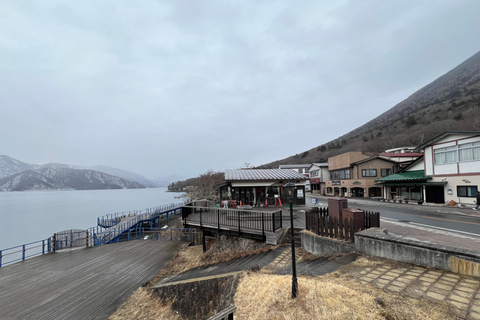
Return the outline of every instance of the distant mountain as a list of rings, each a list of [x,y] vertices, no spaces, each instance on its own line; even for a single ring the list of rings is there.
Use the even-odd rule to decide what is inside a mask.
[[[108,189],[124,189],[145,188],[145,186],[137,182],[128,181],[128,180],[101,172],[92,170],[76,169],[72,166],[60,164],[47,164],[32,170],[26,170],[6,177],[0,178],[0,191],[14,191],[37,190],[85,190]]]
[[[368,153],[376,153],[392,148],[406,146],[417,146],[446,131],[480,131],[480,51],[461,64],[444,75],[419,90],[389,110],[362,126],[354,129],[338,138],[298,154],[260,166],[262,168],[276,168],[281,164],[291,164],[324,162],[330,157],[350,151],[362,151]],[[338,124],[344,127],[349,124],[341,121],[341,116]]]
[[[161,177],[154,179],[152,179],[153,184],[154,183],[156,187],[168,187],[172,182],[176,182],[182,180],[182,178],[177,175],[173,175],[165,177]]]
[[[124,170],[116,168],[105,166],[97,165],[99,166],[87,167],[83,167],[83,169],[89,169],[109,174],[115,176],[120,177],[127,180],[137,182],[149,188],[157,187],[157,185],[153,182],[147,178],[139,174],[134,173]]]
[[[0,155],[0,178],[2,178],[8,176],[27,170],[35,169],[39,167],[38,165],[28,164],[5,155]]]

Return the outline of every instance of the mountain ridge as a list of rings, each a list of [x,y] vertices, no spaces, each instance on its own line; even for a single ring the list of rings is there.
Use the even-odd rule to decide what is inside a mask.
[[[469,58],[443,75],[418,90],[399,103],[363,125],[353,129],[335,139],[303,152],[289,157],[258,166],[260,168],[276,168],[281,164],[290,164],[326,162],[328,158],[349,151],[362,151],[366,153],[377,153],[392,148],[412,145],[416,146],[446,131],[464,131],[469,130],[476,131],[480,130],[480,51]]]
[[[145,186],[135,181],[130,181],[123,178],[98,171],[87,169],[80,169],[74,166],[70,165],[55,163],[51,163],[43,165],[36,165],[28,164],[4,155],[0,155],[0,191],[52,190],[86,190],[109,189],[122,189],[145,188]]]

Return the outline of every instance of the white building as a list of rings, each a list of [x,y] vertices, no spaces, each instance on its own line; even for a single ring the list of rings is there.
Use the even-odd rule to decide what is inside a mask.
[[[424,161],[425,175],[431,177],[433,182],[447,182],[444,186],[431,191],[430,196],[434,197],[439,202],[447,203],[453,200],[457,203],[462,204],[474,204],[477,191],[479,190],[480,180],[480,131],[472,132],[446,132],[436,137],[422,145],[418,147],[424,150]],[[426,197],[429,198],[428,192]]]

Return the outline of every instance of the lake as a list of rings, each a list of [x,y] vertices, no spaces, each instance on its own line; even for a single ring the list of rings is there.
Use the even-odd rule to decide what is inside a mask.
[[[13,192],[0,192],[0,250],[48,238],[56,232],[71,229],[86,229],[97,225],[97,217],[118,212],[140,210],[172,203],[180,203],[182,199],[174,199],[179,193],[166,192],[167,188],[148,188],[143,189],[96,190],[76,191],[35,191]]]

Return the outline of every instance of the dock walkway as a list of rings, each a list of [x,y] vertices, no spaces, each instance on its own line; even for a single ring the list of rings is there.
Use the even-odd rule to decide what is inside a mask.
[[[41,320],[46,319],[107,319],[132,292],[150,279],[163,268],[174,255],[186,242],[181,241],[155,240],[136,240],[127,242],[116,243],[105,246],[64,251],[40,256],[21,262],[0,269],[0,318],[8,320],[29,319]]]

